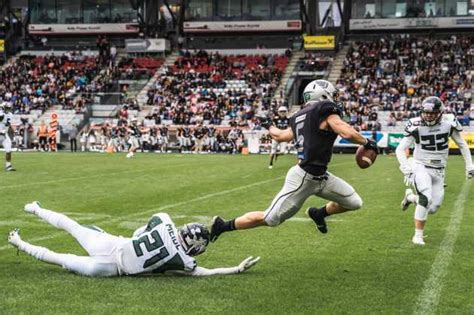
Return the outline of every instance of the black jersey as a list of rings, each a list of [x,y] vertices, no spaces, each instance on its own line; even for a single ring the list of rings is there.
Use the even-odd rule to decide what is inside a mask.
[[[208,137],[212,138],[215,137],[216,129],[214,127],[211,127],[207,128],[207,131]]]
[[[288,128],[289,124],[289,119],[286,117],[275,116],[273,120],[275,126],[280,129],[284,129]]]
[[[167,127],[163,127],[161,128],[160,129],[160,135],[163,137],[168,137],[168,129]]]
[[[135,137],[139,137],[141,136],[141,132],[138,126],[136,126],[132,125],[131,127],[130,125],[130,131],[131,135]]]
[[[293,132],[301,168],[311,174],[317,176],[324,174],[327,169],[327,165],[330,161],[334,142],[337,138],[337,134],[329,130],[323,130],[319,128],[320,124],[331,114],[343,115],[340,109],[335,103],[328,101],[322,101],[320,102],[311,102],[304,108],[291,117],[290,122],[290,126]]]
[[[205,134],[205,130],[201,127],[198,127],[194,129],[194,135],[197,139],[201,139],[203,138]]]
[[[182,130],[183,134],[181,135],[186,138],[189,138],[191,134],[190,128],[188,127],[184,127]]]

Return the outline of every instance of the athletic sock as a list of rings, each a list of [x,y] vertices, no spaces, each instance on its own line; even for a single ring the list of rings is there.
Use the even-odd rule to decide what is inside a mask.
[[[5,165],[6,168],[10,167],[12,165],[11,162],[6,162]]]
[[[419,237],[423,237],[423,230],[421,229],[415,229],[415,236]]]
[[[326,206],[322,206],[324,207],[318,209],[317,211],[317,215],[320,216],[322,216],[324,218],[328,216],[330,216],[330,215],[327,211],[327,210]]]
[[[221,227],[221,231],[223,232],[232,231],[236,229],[235,226],[235,219],[231,219],[233,220],[225,221]]]

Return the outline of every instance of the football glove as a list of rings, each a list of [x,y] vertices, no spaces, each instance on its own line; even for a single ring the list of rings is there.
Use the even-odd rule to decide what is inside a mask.
[[[467,179],[471,179],[474,178],[474,167],[470,167],[472,168],[466,169],[466,177]]]
[[[414,174],[412,173],[408,173],[410,174],[405,174],[404,181],[405,185],[408,187],[413,186],[414,184]]]
[[[251,255],[250,257],[248,257],[239,264],[238,268],[238,272],[241,273],[247,270],[256,264],[260,259],[260,257],[253,258]]]
[[[371,139],[366,138],[367,143],[363,145],[365,149],[369,150],[373,150],[374,151],[378,154],[379,153],[379,149],[377,145],[376,141],[375,141]]]
[[[273,124],[273,120],[266,116],[255,116],[256,118],[259,122],[262,127],[268,130]]]

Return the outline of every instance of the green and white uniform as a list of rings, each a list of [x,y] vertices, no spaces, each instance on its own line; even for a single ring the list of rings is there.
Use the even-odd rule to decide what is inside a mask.
[[[168,214],[164,213],[158,213],[153,216],[145,227],[141,228],[134,233],[134,237],[122,245],[118,250],[118,262],[121,273],[126,274],[137,274],[155,272],[163,272],[169,270],[192,271],[196,267],[196,263],[195,259],[186,254],[178,239],[179,235],[178,231]]]

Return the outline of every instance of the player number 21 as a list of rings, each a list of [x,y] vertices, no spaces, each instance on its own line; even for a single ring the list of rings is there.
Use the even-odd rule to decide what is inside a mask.
[[[143,268],[146,268],[169,256],[169,252],[164,246],[164,244],[157,230],[155,230],[150,233],[147,233],[136,240],[133,240],[133,244],[136,255],[140,257],[144,255],[141,244],[144,244],[146,249],[149,253],[159,250],[155,255],[145,261]],[[152,239],[154,240],[150,241],[149,235]]]

